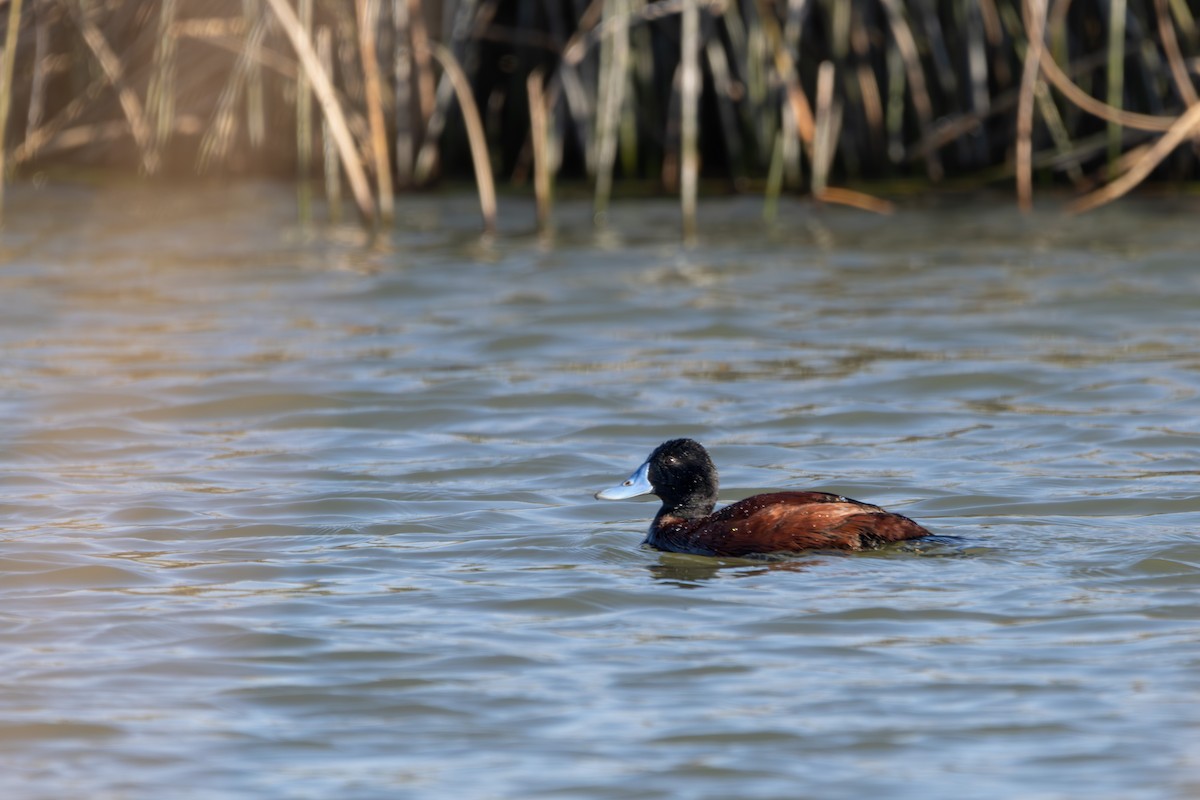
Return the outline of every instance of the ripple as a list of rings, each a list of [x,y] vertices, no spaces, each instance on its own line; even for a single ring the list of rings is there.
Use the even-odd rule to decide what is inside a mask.
[[[509,235],[478,240],[476,210],[462,198],[419,198],[371,250],[348,228],[298,230],[284,193],[226,186],[168,203],[147,190],[34,192],[13,205],[7,231],[39,230],[44,240],[1,277],[5,444],[0,462],[0,654],[9,680],[0,690],[0,789],[7,795],[133,797],[187,790],[198,796],[726,797],[923,798],[952,786],[962,798],[1195,795],[1196,689],[1200,531],[1195,404],[1200,385],[1194,324],[1196,230],[1160,204],[1132,202],[1108,216],[1046,221],[982,203],[902,212],[890,220],[781,200],[786,226],[761,229],[759,202],[713,201],[699,248],[677,247],[673,206],[628,200],[597,238],[586,204],[560,203],[556,237]],[[773,487],[831,490],[901,509],[938,532],[937,538],[860,554],[812,553],[780,560],[723,560],[660,553],[639,546],[656,505],[594,503],[590,493],[626,475],[655,443],[683,435],[711,444],[728,502]]]

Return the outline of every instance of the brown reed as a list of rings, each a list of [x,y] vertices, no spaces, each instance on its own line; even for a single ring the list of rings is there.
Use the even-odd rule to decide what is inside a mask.
[[[1034,184],[1062,176],[1087,194],[1070,208],[1081,211],[1119,196],[1150,177],[1195,178],[1200,156],[1183,145],[1199,136],[1193,123],[1200,41],[1192,0],[981,0],[973,4],[871,0],[595,0],[574,6],[484,1],[445,6],[437,0],[208,0],[190,3],[65,0],[9,1],[0,76],[0,192],[10,173],[58,160],[135,166],[144,174],[185,169],[290,171],[304,181],[321,158],[332,215],[340,203],[342,173],[364,221],[387,220],[395,192],[418,190],[441,178],[471,177],[478,188],[486,229],[495,225],[496,175],[522,184],[531,173],[540,228],[548,227],[555,181],[590,178],[598,220],[623,187],[650,179],[679,194],[685,237],[693,230],[702,177],[724,177],[736,191],[763,190],[770,217],[783,190],[806,189],[821,201],[886,212],[891,205],[845,184],[922,174],[931,185],[953,174],[958,184],[1013,181],[1019,207],[1031,208]],[[315,94],[326,147],[315,148],[311,99]],[[472,164],[452,156],[468,149]]]
[[[7,129],[7,124],[11,107],[11,103],[14,69],[21,15],[21,0],[11,0],[9,10],[3,57],[0,67],[0,215],[2,215],[4,192],[4,187],[7,182],[7,162],[5,158],[6,146],[4,133]]]

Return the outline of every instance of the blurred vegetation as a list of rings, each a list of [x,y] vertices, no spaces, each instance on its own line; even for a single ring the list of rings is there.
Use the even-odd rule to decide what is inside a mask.
[[[1011,184],[1016,200],[1028,208],[1034,180],[1068,182],[1087,194],[1074,205],[1080,210],[1117,196],[1146,178],[1193,179],[1198,171],[1194,144],[1200,119],[1194,82],[1200,63],[1196,2],[1181,0],[391,0],[0,0],[6,28],[0,70],[0,126],[6,179],[62,163],[114,166],[151,175],[293,175],[303,182],[321,179],[337,207],[345,186],[366,219],[388,218],[393,194],[422,189],[444,178],[469,178],[477,184],[487,225],[494,214],[494,181],[534,188],[543,222],[551,215],[553,187],[561,181],[587,180],[602,214],[615,187],[649,182],[683,197],[685,228],[702,178],[733,191],[810,192],[819,198],[886,212],[887,202],[844,187],[882,179]]]

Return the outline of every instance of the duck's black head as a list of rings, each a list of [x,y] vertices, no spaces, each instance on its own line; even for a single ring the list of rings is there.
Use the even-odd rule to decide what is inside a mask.
[[[716,503],[718,491],[718,478],[716,469],[704,447],[692,439],[668,440],[655,449],[641,466],[619,485],[596,493],[596,498],[610,500],[625,499],[648,494],[656,495],[664,502],[660,513],[687,519],[703,517],[711,513]]]

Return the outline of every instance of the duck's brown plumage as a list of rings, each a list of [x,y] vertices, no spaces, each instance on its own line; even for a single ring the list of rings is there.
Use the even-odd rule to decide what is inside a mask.
[[[860,550],[892,542],[929,536],[930,532],[909,518],[866,503],[824,492],[783,491],[755,495],[713,513],[717,491],[716,470],[703,447],[690,439],[668,441],[655,450],[644,465],[621,486],[596,494],[602,499],[617,499],[653,492],[664,501],[652,524],[645,543],[661,550],[702,555],[735,557],[816,549]]]
[[[832,494],[817,492],[776,492],[757,495],[726,507],[706,517],[686,519],[665,515],[657,519],[645,542],[660,550],[706,555],[738,557],[747,555],[820,549],[860,550],[891,542],[927,536],[929,532],[910,519],[875,506]]]

